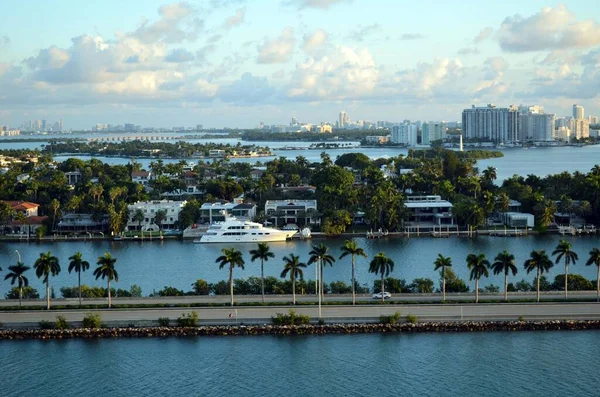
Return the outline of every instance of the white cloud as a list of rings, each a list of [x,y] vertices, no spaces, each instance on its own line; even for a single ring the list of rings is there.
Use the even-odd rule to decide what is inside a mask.
[[[232,102],[246,104],[250,105],[265,101],[275,94],[275,90],[270,86],[266,78],[254,76],[250,73],[244,73],[239,79],[225,86],[221,87],[218,94],[220,99],[227,102]]]
[[[562,49],[569,49],[590,47],[600,45],[600,25],[593,19],[578,21],[573,13],[562,3],[554,7],[545,7],[538,13],[526,18],[519,15],[506,18],[502,23],[499,30],[499,40],[502,50],[510,52],[520,52]]]
[[[351,1],[349,0],[292,0],[287,4],[292,4],[296,5],[299,9],[312,8],[320,9],[324,10],[329,8],[332,6],[337,4],[348,3]]]
[[[224,23],[224,27],[227,29],[231,29],[231,28],[239,26],[244,23],[245,17],[245,8],[241,8],[237,10],[235,14],[227,18],[225,22]]]
[[[155,21],[144,20],[141,25],[130,35],[145,43],[154,43],[158,41],[163,41],[167,43],[180,43],[184,41],[195,41],[204,24],[202,20],[196,17],[197,10],[193,6],[186,2],[181,2],[161,6],[158,11],[160,17]]]
[[[310,53],[317,49],[318,49],[324,45],[328,39],[328,34],[322,29],[318,29],[310,34],[304,35],[302,47],[305,52]]]
[[[359,42],[364,40],[367,37],[377,32],[381,29],[380,25],[376,23],[373,24],[364,26],[365,25],[359,25],[355,30],[351,31],[348,37],[350,40]]]
[[[508,64],[504,58],[497,56],[499,57],[493,57],[487,58],[484,63],[485,67],[485,73],[486,71],[485,78],[487,80],[496,80],[501,78],[508,67]]]
[[[329,100],[359,99],[371,94],[377,83],[379,75],[379,71],[371,54],[366,48],[356,51],[348,47],[336,46],[331,53],[318,59],[311,58],[305,62],[297,65],[287,90],[289,97],[308,101]]]
[[[194,55],[190,52],[183,48],[177,48],[171,51],[170,51],[168,55],[164,58],[166,62],[178,63],[189,62],[195,59]]]
[[[284,63],[288,61],[292,54],[295,46],[296,41],[294,31],[291,27],[286,27],[278,37],[274,39],[266,39],[262,45],[258,46],[258,55],[257,62],[267,64],[280,63]]]
[[[477,36],[473,39],[473,43],[477,45],[478,44],[488,39],[492,34],[494,30],[492,27],[486,27],[480,31]]]

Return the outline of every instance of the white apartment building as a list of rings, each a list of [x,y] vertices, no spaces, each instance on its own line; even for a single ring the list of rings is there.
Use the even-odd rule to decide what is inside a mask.
[[[589,125],[589,121],[586,119],[571,119],[570,121],[571,137],[578,139],[587,138],[590,136]]]
[[[447,127],[446,122],[430,121],[422,124],[422,145],[430,145],[431,142],[438,141],[446,139],[447,133],[446,135]]]
[[[175,229],[179,218],[180,213],[187,201],[156,200],[156,201],[137,202],[133,204],[128,205],[128,213],[127,230],[140,230],[140,223],[133,220],[138,209],[141,210],[144,215],[144,219],[141,223],[141,229],[147,231],[158,231],[159,227],[155,222],[156,213],[161,210],[166,211],[166,215],[164,220],[160,224],[160,229]]]
[[[578,120],[580,119],[584,119],[584,107],[580,105],[576,104],[574,104],[573,107],[573,118]]]
[[[265,219],[276,226],[281,226],[287,224],[294,224],[301,226],[312,224],[320,224],[320,218],[316,218],[311,215],[317,213],[317,200],[301,200],[291,199],[289,200],[267,200],[265,204]]]
[[[556,139],[568,143],[570,140],[571,134],[571,130],[567,127],[561,126],[563,127],[559,127],[556,131]]]
[[[131,174],[132,182],[141,184],[145,187],[147,187],[148,186],[152,176],[150,171],[133,171]]]
[[[590,125],[598,124],[599,122],[599,117],[597,116],[590,115],[589,114],[588,119]]]
[[[222,203],[218,202],[212,203],[204,203],[200,208],[200,223],[207,223],[211,224],[214,222],[220,222],[225,220],[227,216],[232,216],[242,220],[253,220],[256,216],[256,205],[252,204],[236,202],[231,203],[227,202]]]
[[[520,140],[545,141],[550,141],[554,140],[554,135],[555,115],[551,114],[531,112],[520,115]]]
[[[465,109],[462,114],[462,121],[463,135],[468,139],[476,138],[498,142],[517,142],[519,139],[519,112],[517,107],[513,106],[506,108],[497,108],[494,104],[489,104],[485,107],[477,107],[473,104],[471,109]]]
[[[403,123],[405,124],[396,125],[392,127],[391,132],[391,142],[397,144],[401,144],[411,146],[417,145],[417,127],[415,124]]]

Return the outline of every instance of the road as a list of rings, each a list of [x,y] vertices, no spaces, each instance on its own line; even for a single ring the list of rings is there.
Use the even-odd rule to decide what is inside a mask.
[[[600,303],[541,303],[539,304],[454,304],[393,305],[369,305],[353,306],[349,305],[327,306],[322,307],[322,316],[326,322],[370,322],[377,321],[380,315],[389,315],[398,311],[403,315],[412,314],[418,317],[419,321],[448,321],[471,320],[489,321],[500,320],[516,320],[521,317],[527,320],[581,319],[600,319]],[[167,317],[173,320],[185,313],[193,311],[198,313],[201,324],[261,324],[270,323],[270,318],[278,313],[287,313],[291,306],[252,307],[180,308],[139,309],[111,309],[93,310],[100,313],[103,322],[108,325],[155,325],[159,317]],[[41,320],[54,321],[57,315],[62,315],[70,322],[80,322],[87,310],[42,311],[14,311],[0,312],[0,320],[4,325],[17,327],[36,326]],[[318,318],[318,308],[314,306],[297,306],[296,311],[300,314],[305,314],[314,319]]]
[[[193,304],[226,304],[230,302],[230,295],[207,296],[209,295],[199,296],[126,298],[113,298],[113,304],[130,305],[150,305],[161,304],[170,305]],[[393,302],[425,302],[437,303],[441,302],[441,294],[394,294],[391,299],[385,300]],[[474,302],[474,293],[447,293],[446,300],[452,302]],[[584,301],[594,300],[596,296],[596,291],[574,291],[569,293],[570,299],[578,299]],[[509,300],[536,300],[536,292],[509,293]],[[266,295],[266,302],[282,303],[292,303],[292,295]],[[327,294],[324,301],[351,302],[351,294]],[[71,306],[77,307],[79,303],[77,298],[62,299],[52,299],[52,305]],[[242,303],[252,303],[261,301],[261,295],[235,296],[235,302]],[[559,291],[543,292],[541,296],[542,300],[561,300],[565,296]],[[504,299],[503,293],[480,293],[480,300],[495,300],[499,301]],[[107,305],[107,298],[82,299],[85,305]],[[23,300],[23,306],[39,306],[43,307],[47,304],[43,298],[34,300]],[[311,302],[316,303],[317,299],[315,295],[297,295],[297,302]],[[10,306],[17,306],[19,301],[2,299],[0,303],[0,308]],[[356,301],[369,302],[373,301],[371,294],[359,294]]]

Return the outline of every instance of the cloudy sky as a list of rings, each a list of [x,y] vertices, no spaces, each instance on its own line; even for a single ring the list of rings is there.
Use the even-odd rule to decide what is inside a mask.
[[[335,121],[339,110],[345,110],[352,120],[459,120],[461,110],[473,104],[541,104],[558,115],[570,115],[572,103],[581,103],[589,114],[600,115],[600,4],[590,0],[555,3],[533,0],[476,1],[400,0],[192,0],[181,2],[108,0],[87,2],[60,0],[49,2],[22,0],[0,3],[0,124],[20,125],[26,119],[63,119],[66,128],[89,128],[96,123],[122,124],[128,122],[149,126],[254,127],[261,121],[270,124],[289,123],[292,115],[305,122]]]

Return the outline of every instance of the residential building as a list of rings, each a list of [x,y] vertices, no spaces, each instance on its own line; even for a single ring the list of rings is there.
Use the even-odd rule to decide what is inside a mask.
[[[62,216],[61,220],[57,223],[53,232],[58,233],[95,233],[106,232],[109,228],[109,218],[107,214],[101,216],[97,219],[93,215],[89,214],[70,213]]]
[[[150,171],[133,171],[131,174],[132,182],[141,184],[145,186],[145,187],[148,186],[151,179],[151,175],[152,175]]]
[[[465,109],[462,114],[462,123],[463,133],[467,139],[474,139],[487,140],[499,143],[510,142],[519,142],[519,112],[517,107],[513,106],[506,108],[497,108],[494,104],[489,104],[485,107],[477,107],[473,104],[471,109]]]
[[[80,182],[82,177],[82,173],[78,170],[74,171],[68,172],[65,172],[65,177],[66,175],[68,185],[69,185],[73,186]]]
[[[446,200],[442,200],[441,196],[437,195],[428,195],[424,196],[407,196],[404,206],[409,210],[408,222],[407,226],[410,231],[414,230],[414,227],[425,228],[431,228],[443,226],[454,226],[454,217],[452,213],[453,204]]]
[[[580,139],[588,138],[590,136],[589,125],[589,121],[586,119],[571,119],[570,123],[571,135],[573,138]]]
[[[9,204],[15,213],[21,213],[27,217],[38,216],[38,212],[39,204],[34,203],[25,201],[2,201]]]
[[[257,208],[255,204],[243,203],[215,202],[213,203],[204,203],[200,208],[200,223],[211,223],[224,221],[227,216],[232,216],[244,220],[253,220],[256,216],[256,210]]]
[[[390,138],[390,136],[366,136],[364,141],[368,144],[384,144],[389,142]]]
[[[502,223],[509,227],[524,228],[530,228],[534,227],[534,215],[532,214],[516,212],[505,212],[500,214],[500,219]]]
[[[594,125],[599,124],[599,117],[597,116],[590,115],[589,114],[588,119],[590,125]]]
[[[159,211],[165,211],[165,219],[160,223],[160,229],[176,229],[178,224],[179,214],[187,201],[155,200],[156,201],[138,202],[128,205],[128,215],[127,230],[140,230],[140,223],[133,220],[138,209],[141,210],[144,215],[144,219],[141,223],[141,229],[146,230],[159,231],[159,226],[155,222],[156,213]]]
[[[317,207],[317,200],[303,200],[291,199],[289,200],[267,200],[265,204],[265,219],[269,222],[277,226],[280,226],[288,224],[294,224],[300,226],[300,227],[311,224],[320,224],[320,218],[314,215],[318,214]]]
[[[550,141],[554,140],[554,135],[555,115],[553,114],[540,113],[536,111],[537,112],[528,112],[520,115],[520,128],[521,128],[519,140],[542,141]]]
[[[446,134],[447,128],[446,123],[442,121],[440,122],[432,121],[427,122],[422,124],[422,145],[430,145],[431,142],[440,141],[446,139]]]
[[[341,111],[339,114],[339,118],[338,123],[339,128],[345,128],[346,125],[348,120],[348,117],[345,111]]]
[[[37,228],[42,227],[48,216],[39,216],[38,213],[39,204],[23,201],[4,201],[8,203],[15,214],[20,214],[24,215],[24,218],[18,217],[14,217],[9,222],[4,232],[10,231],[9,232],[29,235],[35,232]]]
[[[584,119],[584,107],[580,105],[576,104],[574,104],[573,107],[573,118],[578,120],[583,119]]]
[[[560,126],[556,131],[556,139],[568,143],[570,140],[571,135],[571,131],[570,128],[564,126]]]
[[[250,176],[253,181],[259,181],[262,177],[264,175],[265,171],[260,169],[252,169],[254,170],[250,171]]]
[[[405,123],[404,124],[396,125],[392,127],[391,132],[391,142],[397,144],[401,144],[409,146],[413,146],[417,145],[417,127],[415,124]]]

